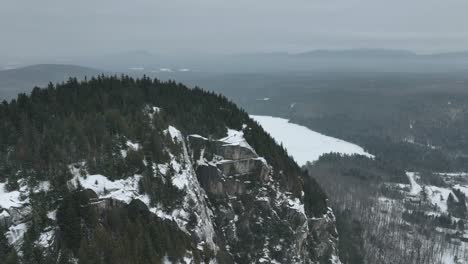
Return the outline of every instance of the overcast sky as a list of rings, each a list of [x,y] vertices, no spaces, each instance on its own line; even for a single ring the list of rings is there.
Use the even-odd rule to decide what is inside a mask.
[[[228,0],[34,0],[0,0],[0,57],[23,55],[54,56],[108,53],[140,49],[163,54],[272,52],[277,51],[294,52],[317,49],[378,48],[407,49],[423,52],[461,50],[468,49],[468,0]]]

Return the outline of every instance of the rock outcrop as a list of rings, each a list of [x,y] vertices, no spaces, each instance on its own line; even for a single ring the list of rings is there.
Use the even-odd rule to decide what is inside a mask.
[[[193,158],[196,162],[195,168],[200,185],[208,195],[215,222],[217,239],[222,242],[219,246],[226,252],[224,261],[239,263],[253,262],[266,263],[314,263],[338,261],[336,249],[337,234],[334,225],[334,217],[331,211],[320,218],[311,218],[305,212],[301,198],[293,197],[291,193],[280,191],[279,183],[272,178],[273,168],[263,158],[258,156],[255,151],[245,140],[241,131],[230,130],[227,138],[213,141],[196,135],[188,137],[190,149]]]
[[[274,168],[251,147],[244,138],[242,131],[228,130],[228,137],[218,140],[208,139],[198,135],[185,136],[174,127],[169,127],[166,131],[181,150],[175,155],[171,154],[171,161],[167,164],[153,164],[158,172],[154,177],[161,177],[162,182],[169,182],[178,189],[177,199],[169,204],[151,202],[147,194],[140,192],[139,183],[143,176],[139,175],[114,181],[102,175],[87,175],[84,163],[74,164],[69,167],[73,177],[68,184],[70,190],[79,190],[103,222],[115,208],[122,208],[140,214],[150,215],[160,224],[167,224],[172,231],[175,227],[182,236],[191,241],[191,246],[186,249],[186,258],[196,262],[227,263],[339,263],[337,256],[337,234],[332,210],[320,217],[308,216],[304,203],[304,194],[300,197],[295,196],[274,177]],[[30,211],[27,202],[27,193],[25,188],[24,199],[19,205],[0,209],[0,224],[9,228],[7,235],[10,243],[20,250],[22,236],[29,226]],[[52,225],[45,229],[36,243],[45,248],[50,248],[54,243],[56,227]],[[51,213],[50,220],[55,221],[55,216]],[[127,145],[138,146],[132,143]]]

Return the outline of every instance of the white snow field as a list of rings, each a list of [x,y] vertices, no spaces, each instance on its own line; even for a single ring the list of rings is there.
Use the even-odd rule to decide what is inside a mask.
[[[251,115],[250,117],[259,123],[277,142],[282,144],[286,148],[288,152],[300,166],[305,165],[308,161],[312,162],[318,160],[321,155],[332,152],[350,155],[355,154],[364,155],[373,158],[373,155],[365,152],[363,148],[357,145],[335,138],[327,136],[311,130],[307,127],[292,123],[289,122],[289,120],[281,118],[269,116],[265,116]]]

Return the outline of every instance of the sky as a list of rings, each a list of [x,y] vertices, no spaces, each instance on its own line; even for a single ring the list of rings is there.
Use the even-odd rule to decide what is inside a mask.
[[[163,54],[244,53],[267,52],[299,52],[317,49],[338,49],[371,48],[405,49],[423,53],[465,50],[468,45],[468,1],[464,0],[255,0],[84,0],[77,1],[64,0],[0,0],[0,58],[20,56],[90,56],[98,54],[142,50]]]

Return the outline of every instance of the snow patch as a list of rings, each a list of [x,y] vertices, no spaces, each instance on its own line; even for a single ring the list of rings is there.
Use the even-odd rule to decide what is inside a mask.
[[[113,181],[102,175],[90,175],[83,177],[75,172],[74,178],[70,181],[71,187],[76,188],[78,187],[78,182],[83,188],[92,190],[101,198],[107,199],[105,198],[121,201],[128,204],[134,199],[145,200],[144,195],[138,194],[138,183],[142,176],[138,175],[133,176],[126,179],[117,180]]]
[[[191,134],[193,135],[189,135],[189,137],[197,138],[205,140],[209,140],[207,138],[197,134]]]
[[[176,139],[179,142],[183,142],[183,138],[181,132],[179,130],[172,126],[169,126],[167,130],[165,130],[165,133],[169,133],[172,139]]]
[[[53,243],[55,234],[55,230],[53,229],[50,230],[42,233],[41,234],[36,243],[38,245],[44,248],[49,248],[49,246]]]
[[[239,131],[232,129],[227,128],[229,129],[228,130],[227,136],[218,140],[224,143],[224,146],[240,146],[249,149],[254,153],[256,153],[254,149],[250,146],[246,140],[245,140],[243,131]]]
[[[30,190],[25,180],[22,179],[17,182],[20,186],[19,190],[15,190],[10,192],[8,192],[6,188],[7,182],[3,183],[0,183],[0,208],[8,209],[13,208],[19,208],[24,206],[29,200],[28,195]],[[44,181],[39,183],[32,190],[33,193],[44,192],[48,192],[50,189],[50,182]]]
[[[431,204],[435,205],[443,212],[447,213],[448,212],[447,203],[447,199],[451,193],[454,198],[456,202],[458,199],[457,197],[450,189],[433,186],[426,186],[426,190],[428,197],[428,198],[431,203]]]
[[[27,202],[26,201],[21,199],[20,195],[21,195],[20,191],[14,191],[8,192],[6,189],[6,184],[8,183],[0,183],[0,208],[3,208],[8,209],[14,207],[19,208],[17,207],[22,207],[22,205]]]
[[[5,234],[9,244],[11,245],[18,244],[18,242],[21,242],[25,233],[26,233],[27,229],[28,228],[26,223],[19,223],[21,224],[14,225],[9,227],[8,231]]]
[[[418,184],[416,180],[415,181],[416,173],[414,172],[406,172],[406,174],[410,182],[411,187],[410,192],[410,194],[415,195],[419,195],[422,190],[422,187]]]
[[[295,210],[305,215],[304,204],[300,202],[301,201],[297,198],[293,199],[288,199],[288,204],[290,208]]]
[[[47,218],[55,221],[56,219],[57,210],[52,210],[54,211],[49,211],[47,214]]]

